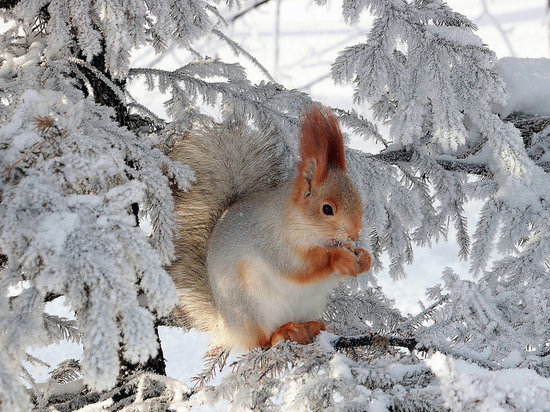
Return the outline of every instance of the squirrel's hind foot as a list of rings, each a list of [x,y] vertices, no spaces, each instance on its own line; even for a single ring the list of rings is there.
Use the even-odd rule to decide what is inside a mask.
[[[326,326],[324,322],[316,321],[311,321],[302,323],[289,322],[283,325],[272,334],[269,345],[274,346],[277,342],[287,340],[302,344],[306,344],[311,343],[316,336],[322,331],[326,330]]]

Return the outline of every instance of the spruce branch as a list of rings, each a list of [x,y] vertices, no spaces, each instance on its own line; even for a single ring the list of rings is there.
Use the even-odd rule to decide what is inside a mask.
[[[436,310],[443,304],[448,301],[450,295],[444,295],[444,296],[424,310],[406,321],[400,324],[398,328],[394,329],[396,333],[403,333],[417,328],[424,322],[431,318]]]
[[[226,27],[230,26],[229,25],[226,20],[219,11],[216,7],[210,4],[207,4],[205,7],[206,10],[208,10],[217,17],[219,23]]]
[[[33,122],[34,128],[40,132],[40,134],[45,135],[49,133],[51,129],[55,126],[55,121],[52,117],[48,116],[40,116],[40,115],[35,117]]]
[[[191,381],[194,382],[194,388],[203,388],[216,374],[216,368],[221,372],[225,365],[228,357],[230,353],[229,349],[219,346],[210,348],[203,357],[204,366],[200,374],[192,378]]]
[[[389,144],[382,136],[379,132],[377,126],[373,123],[361,116],[354,110],[348,111],[337,108],[331,108],[339,117],[340,121],[345,125],[349,126],[355,133],[366,138],[371,138],[377,142],[382,144],[385,148],[388,148]]]
[[[423,344],[418,338],[405,338],[394,335],[367,334],[354,337],[340,337],[336,339],[332,345],[335,350],[348,349],[377,346],[378,347],[386,347],[390,346],[408,349],[410,351],[415,350],[419,352],[438,352],[475,363],[491,370],[498,370],[503,368],[498,363],[485,359],[472,353],[465,352],[455,349],[439,345]]]
[[[128,410],[169,410],[178,409],[177,405],[185,403],[193,393],[186,385],[174,379],[164,376],[149,372],[140,372],[123,380],[116,387],[111,390],[100,392],[94,391],[84,388],[78,393],[60,393],[49,397],[49,408],[64,412],[79,409],[87,405],[100,405],[101,410],[113,411]]]
[[[231,39],[219,30],[213,28],[212,33],[225,42],[226,42],[236,55],[242,54],[249,59],[251,63],[257,67],[267,78],[271,82],[275,82],[275,80],[264,66],[246,50],[236,42]]]
[[[106,85],[110,88],[110,89],[122,103],[126,102],[126,95],[124,91],[119,87],[103,73],[89,63],[84,60],[72,56],[68,58],[69,62],[77,66],[83,67],[88,70]]]
[[[34,129],[38,131],[45,140],[35,143],[22,157],[0,172],[0,174],[7,172],[9,177],[13,168],[33,154],[42,146],[47,143],[53,138],[60,138],[64,136],[65,132],[57,127],[53,118],[49,116],[35,116],[33,120]]]
[[[6,172],[8,173],[8,178],[9,178],[11,174],[11,170],[21,162],[27,158],[34,153],[34,151],[41,147],[43,145],[48,141],[44,140],[33,145],[29,151],[15,162],[0,172],[0,174],[2,174]]]
[[[26,353],[26,361],[30,363],[36,368],[37,368],[37,365],[43,366],[44,367],[49,368],[52,366],[47,363],[36,357],[28,353]]]
[[[440,157],[435,159],[438,164],[446,170],[460,172],[488,177],[493,177],[493,174],[485,164],[473,163],[457,159]],[[377,154],[370,154],[365,156],[388,163],[397,165],[402,162],[407,163],[411,161],[416,151],[406,148],[384,151]]]
[[[75,359],[68,359],[58,364],[56,368],[49,372],[50,376],[54,380],[58,383],[63,384],[79,379],[81,376],[81,369],[79,361]]]
[[[392,346],[405,348],[411,351],[415,349],[418,343],[418,341],[414,338],[406,338],[390,335],[386,336],[375,334],[369,334],[356,337],[340,337],[333,343],[333,347],[337,350],[345,349],[368,346]]]
[[[79,343],[82,341],[82,333],[77,329],[77,321],[45,313],[43,315],[45,329],[49,336],[51,342],[56,342],[64,340]]]

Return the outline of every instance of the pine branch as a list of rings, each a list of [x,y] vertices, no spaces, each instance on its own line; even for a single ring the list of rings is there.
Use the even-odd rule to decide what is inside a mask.
[[[226,42],[236,55],[242,54],[249,59],[251,63],[257,67],[267,78],[271,82],[276,83],[274,79],[265,67],[255,58],[246,50],[236,42],[231,39],[223,33],[217,29],[213,29],[212,33],[222,40]]]
[[[155,325],[154,332],[157,341],[158,349],[156,356],[150,358],[144,363],[140,363],[138,364],[130,362],[121,356],[121,362],[118,380],[122,381],[127,378],[134,376],[142,372],[149,372],[161,375],[166,376],[166,361],[164,357],[163,349],[161,343],[157,325]]]
[[[373,138],[376,142],[382,144],[386,148],[388,147],[388,143],[380,134],[376,125],[358,114],[354,110],[348,111],[337,108],[331,108],[338,116],[343,125],[349,126],[357,134],[366,138]]]
[[[472,163],[456,159],[451,159],[435,158],[437,163],[446,170],[460,172],[488,177],[492,177],[493,175],[486,165],[482,164]],[[403,162],[407,163],[411,161],[415,152],[406,148],[398,149],[399,150],[385,151],[377,154],[365,155],[368,157],[388,163],[393,164],[397,164]]]
[[[203,357],[204,367],[200,374],[196,376],[191,379],[195,384],[194,388],[202,388],[215,376],[216,372],[216,368],[221,372],[225,365],[228,357],[231,351],[220,346],[216,346],[207,351]]]
[[[71,411],[82,408],[86,405],[105,403],[100,408],[108,411],[131,410],[172,410],[174,402],[184,402],[194,393],[184,384],[168,377],[148,372],[139,372],[124,380],[116,387],[108,391],[98,392],[85,389],[78,393],[58,394],[49,398],[49,406],[52,410],[65,411]]]
[[[112,80],[107,67],[104,41],[102,43],[103,52],[96,55],[92,58],[90,62],[86,61],[81,52],[78,57],[69,57],[68,61],[79,68],[88,81],[91,87],[94,99],[97,103],[111,107],[115,109],[117,122],[121,126],[125,126],[128,119],[128,110],[126,104],[126,96],[124,92],[126,80]]]
[[[78,330],[76,321],[50,314],[44,313],[43,316],[45,330],[46,330],[52,343],[64,340],[79,343],[82,341],[82,333]]]
[[[81,368],[78,360],[72,359],[68,359],[58,364],[56,368],[49,372],[50,376],[54,380],[58,383],[63,384],[79,379],[81,374]]]
[[[26,355],[26,360],[30,363],[36,368],[37,365],[43,366],[44,367],[49,368],[52,366],[47,363],[36,357],[28,353]]]
[[[0,174],[6,173],[7,171],[9,177],[13,168],[32,154],[43,145],[48,142],[46,140],[39,142],[32,146],[30,150],[24,155],[15,162],[0,172]]]
[[[49,116],[36,116],[33,120],[34,129],[38,131],[45,140],[36,143],[22,156],[16,161],[0,172],[0,174],[7,172],[9,177],[13,168],[30,156],[38,149],[46,143],[50,142],[50,139],[64,137],[65,132],[57,127],[53,118]]]
[[[449,300],[449,295],[445,295],[440,299],[418,314],[414,316],[406,321],[400,324],[398,328],[395,329],[395,332],[405,332],[410,328],[415,329],[423,322],[430,318],[434,312],[438,307],[444,303]]]
[[[489,361],[476,356],[472,353],[462,353],[461,351],[446,347],[441,346],[421,344],[419,340],[415,338],[405,338],[393,335],[386,335],[369,334],[355,337],[340,337],[331,345],[337,350],[372,346],[385,347],[389,346],[405,348],[411,351],[415,350],[421,352],[433,352],[437,351],[442,353],[469,361],[491,370],[498,370],[503,368],[495,362]]]
[[[80,66],[88,70],[106,85],[110,88],[110,89],[120,101],[122,103],[126,102],[126,96],[123,90],[119,87],[104,74],[89,63],[82,59],[74,57],[69,57],[68,60],[75,65]]]
[[[333,343],[333,347],[337,350],[366,346],[393,346],[406,348],[411,351],[417,348],[418,341],[414,338],[404,338],[396,336],[385,336],[374,334],[365,335],[356,337],[340,337]]]

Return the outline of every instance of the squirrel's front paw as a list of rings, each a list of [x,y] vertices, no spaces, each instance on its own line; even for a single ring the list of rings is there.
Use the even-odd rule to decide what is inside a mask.
[[[372,258],[369,252],[364,249],[360,248],[356,248],[353,252],[357,257],[359,261],[359,273],[363,273],[369,271],[371,267],[372,262]]]
[[[332,270],[343,275],[356,276],[360,271],[360,262],[357,255],[349,249],[345,248],[332,249],[331,264]]]

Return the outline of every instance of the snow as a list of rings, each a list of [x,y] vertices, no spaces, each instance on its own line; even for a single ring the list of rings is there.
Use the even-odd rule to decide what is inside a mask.
[[[44,218],[40,223],[39,227],[35,228],[41,233],[40,241],[43,243],[42,247],[50,247],[55,253],[60,253],[65,246],[66,239],[69,233],[76,229],[76,227],[79,223],[78,216],[74,213],[67,212],[63,213],[53,213],[46,216]]]
[[[339,10],[340,2],[328,2],[329,11],[321,8],[289,1],[281,1],[281,15],[280,46],[276,63],[274,47],[274,4],[266,4],[233,28],[233,37],[272,72],[277,80],[289,88],[304,87],[316,99],[330,105],[342,107],[354,107],[360,114],[370,116],[368,110],[352,105],[350,87],[334,87],[330,78],[319,80],[326,74],[338,51],[361,40],[372,20],[365,12],[358,27],[345,26]],[[547,55],[548,45],[544,0],[529,0],[520,3],[513,0],[503,0],[496,2],[488,2],[491,14],[500,26],[496,26],[494,22],[482,8],[480,0],[450,0],[449,5],[457,11],[465,14],[479,26],[478,35],[499,56],[506,56],[513,51],[517,55],[535,57]],[[424,300],[424,291],[439,281],[439,277],[444,268],[449,266],[462,275],[468,274],[468,264],[458,259],[453,230],[448,240],[444,240],[430,248],[415,248],[415,261],[407,268],[408,278],[394,282],[384,272],[377,277],[387,295],[396,300],[396,305],[405,313],[417,313],[419,298]],[[201,369],[201,357],[206,351],[208,336],[194,331],[184,333],[175,329],[163,329],[161,335],[165,355],[168,361],[168,374],[186,382]],[[506,381],[515,382],[517,377],[511,371],[506,374],[497,375],[498,379],[491,388],[495,391],[507,391],[513,388],[513,384],[503,385]],[[470,234],[475,230],[474,224],[482,206],[481,202],[472,202],[466,211]],[[349,142],[352,148],[372,150],[377,147],[371,142],[356,139]],[[527,97],[520,101],[522,89],[511,91],[509,104],[529,104]],[[500,71],[507,62],[522,64],[517,60],[505,58],[499,61],[497,68],[507,83],[514,81]],[[333,373],[347,374],[345,362],[333,362]],[[397,379],[411,370],[405,367],[396,365],[391,370]],[[384,410],[386,405],[383,399],[370,402],[370,410]],[[321,344],[328,344],[335,336],[324,332],[318,338]],[[525,378],[527,374],[536,382],[535,373],[519,369],[517,379]],[[461,32],[446,32],[433,28],[433,32],[443,36],[460,36]],[[546,90],[548,96],[550,82],[546,82],[537,93],[532,96],[542,100],[542,89]],[[509,366],[520,360],[517,353],[511,353],[507,361]],[[459,373],[466,373],[468,363],[457,361]],[[253,79],[261,80],[261,75],[254,69],[247,68]],[[463,43],[481,43],[474,37],[465,35]],[[161,63],[177,66],[177,55],[173,54],[173,61]],[[542,70],[545,63],[540,62],[535,68]],[[230,61],[231,55],[220,56]],[[546,99],[546,106],[550,108],[550,99]],[[542,74],[533,68],[533,74]],[[383,126],[380,131],[387,133]]]
[[[277,62],[274,54],[273,3],[266,5],[234,27],[233,38],[275,74],[277,80],[289,88],[304,87],[313,97],[328,104],[345,108],[354,107],[363,115],[370,116],[367,110],[353,105],[351,99],[351,87],[333,87],[331,79],[322,79],[339,50],[360,40],[370,25],[370,19],[365,13],[359,26],[351,28],[345,25],[338,9],[340,2],[329,2],[329,10],[284,0],[281,4],[282,21],[280,45]],[[502,117],[519,110],[530,114],[550,115],[550,59],[534,58],[548,53],[544,0],[530,0],[522,2],[507,0],[489,3],[490,15],[482,10],[478,0],[450,0],[449,5],[457,11],[465,14],[480,26],[478,36],[501,56],[512,53],[532,58],[523,59],[504,57],[497,62],[497,70],[503,78],[510,92],[507,104],[497,110]],[[539,376],[533,370],[521,369],[489,372],[477,366],[436,353],[425,362],[441,381],[447,405],[458,410],[507,410],[518,400],[532,408],[547,409],[550,399],[536,397],[539,389],[550,389],[550,380]],[[466,274],[469,266],[457,258],[457,247],[453,240],[441,242],[431,248],[415,248],[415,262],[407,268],[408,278],[394,282],[383,272],[378,279],[387,295],[396,300],[396,306],[406,313],[418,312],[417,300],[424,297],[425,289],[437,282],[444,267],[449,266],[459,273]],[[184,332],[180,329],[162,327],[159,331],[167,364],[167,375],[191,385],[190,381],[202,368],[202,355],[206,352],[209,339],[207,335],[194,331]],[[33,350],[32,354],[55,366],[61,359],[81,357],[81,347],[70,342]],[[459,30],[431,27],[432,33],[455,40],[460,38],[462,43],[479,45],[480,40]],[[155,100],[152,109],[160,115],[165,113],[158,93],[147,93],[141,85],[134,85],[132,93],[140,101]],[[334,375],[347,377],[350,372],[345,360],[336,357],[331,364]],[[48,304],[48,312],[70,317],[60,299]],[[165,68],[176,67],[181,63],[175,50],[169,58],[158,63]],[[512,351],[503,364],[510,367],[517,365],[522,359],[519,353]],[[482,205],[474,202],[466,212],[472,225]],[[349,143],[353,147],[372,150],[374,144],[356,140]],[[409,371],[400,364],[391,370],[397,379]],[[134,59],[140,63],[153,60],[150,56],[135,52]],[[371,411],[386,406],[382,399],[369,404]],[[230,407],[226,401],[215,406],[219,410],[226,410]],[[39,368],[38,381],[47,379],[43,368]],[[326,343],[331,335],[324,332],[319,338]],[[260,80],[262,76],[252,69],[252,79]],[[32,140],[37,137],[29,134],[26,139]],[[213,383],[219,382],[219,375]]]
[[[550,396],[548,392],[550,388],[550,379],[542,377],[532,370],[523,368],[518,369],[490,371],[462,360],[453,359],[438,352],[428,359],[426,363],[432,371],[440,380],[445,404],[453,410],[471,410],[492,412],[496,411],[529,410],[547,410],[550,403]]]
[[[431,33],[439,37],[464,46],[474,46],[481,47],[483,44],[482,40],[479,37],[472,33],[470,29],[465,27],[441,26],[429,25],[428,29]]]
[[[503,118],[514,112],[522,112],[528,114],[544,116],[550,116],[550,59],[546,58],[525,58],[505,57],[500,59],[495,66],[496,70],[505,82],[509,92],[509,98],[507,104],[503,107],[497,107],[498,112]]]
[[[163,352],[164,356],[167,361],[167,375],[191,385],[191,378],[199,374],[202,368],[202,356],[206,353],[209,342],[209,338],[207,334],[193,330],[186,332],[179,328],[163,327],[159,327],[159,333],[162,343]]]
[[[351,371],[348,364],[349,360],[348,358],[341,354],[337,353],[333,357],[330,362],[331,375],[333,378],[344,379],[351,379],[352,377]]]
[[[390,366],[388,370],[391,376],[397,381],[402,380],[405,376],[413,374],[421,369],[422,365],[406,365],[395,363]]]

